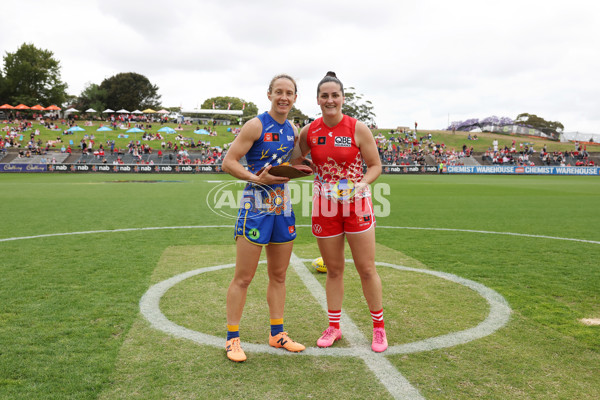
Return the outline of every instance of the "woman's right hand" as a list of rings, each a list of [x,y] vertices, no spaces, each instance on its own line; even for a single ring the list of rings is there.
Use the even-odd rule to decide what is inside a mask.
[[[307,174],[312,174],[314,171],[314,164],[310,163],[312,164],[312,167],[308,165],[305,164],[301,164],[293,165],[294,168],[298,169],[298,170]]]

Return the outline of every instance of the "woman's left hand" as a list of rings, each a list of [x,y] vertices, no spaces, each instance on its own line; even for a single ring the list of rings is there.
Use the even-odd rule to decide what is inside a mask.
[[[369,184],[365,182],[359,182],[355,184],[355,196],[360,195],[369,188]]]

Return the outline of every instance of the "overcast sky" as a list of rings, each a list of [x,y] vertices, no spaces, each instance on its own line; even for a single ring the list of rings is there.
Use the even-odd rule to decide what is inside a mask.
[[[492,116],[515,118],[519,113],[528,112],[548,120],[563,122],[566,131],[600,133],[600,4],[596,1],[520,1],[340,0],[277,1],[259,0],[83,1],[30,0],[2,2],[1,55],[14,52],[24,43],[33,43],[36,47],[52,51],[61,64],[62,80],[68,84],[68,94],[78,95],[90,83],[100,84],[104,79],[122,72],[139,72],[157,86],[164,107],[198,108],[207,97],[231,96],[254,102],[262,112],[270,108],[266,93],[270,78],[279,73],[288,73],[297,79],[299,91],[296,107],[313,118],[320,111],[316,104],[316,85],[328,70],[334,70],[343,83],[372,102],[379,127],[413,126],[416,120],[422,129],[442,129],[453,121]]]

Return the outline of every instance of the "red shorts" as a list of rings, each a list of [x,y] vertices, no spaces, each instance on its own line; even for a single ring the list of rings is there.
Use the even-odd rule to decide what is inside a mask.
[[[375,219],[371,197],[355,198],[353,202],[341,202],[335,199],[317,196],[313,196],[312,225],[312,231],[313,235],[319,238],[324,238],[338,236],[345,233],[360,233],[366,231],[375,225]]]

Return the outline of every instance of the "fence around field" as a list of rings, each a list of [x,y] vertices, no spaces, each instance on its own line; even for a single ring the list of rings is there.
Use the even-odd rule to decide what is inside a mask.
[[[67,164],[63,163],[47,164],[19,163],[0,163],[0,173],[40,173],[44,172],[65,173],[195,173],[223,173],[221,164],[207,165],[149,165],[127,164],[112,165],[106,164]],[[559,175],[582,176],[600,176],[600,167],[572,167],[550,166],[520,166],[480,165],[445,166],[440,170],[440,166],[405,166],[383,165],[382,170],[383,174],[464,174],[513,175]]]

